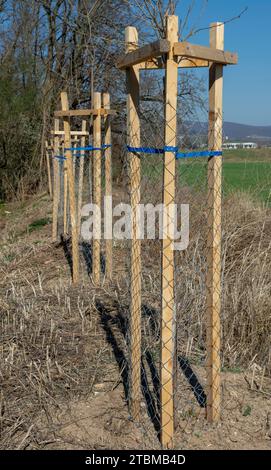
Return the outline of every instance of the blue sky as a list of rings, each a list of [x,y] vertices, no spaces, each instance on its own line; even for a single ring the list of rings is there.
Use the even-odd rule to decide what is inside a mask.
[[[239,65],[225,67],[224,96],[224,119],[228,121],[256,125],[271,125],[271,0],[195,0],[195,7],[190,17],[188,31],[192,24],[196,29],[205,27],[215,21],[225,21],[239,14],[245,7],[249,9],[240,18],[225,25],[225,49],[238,52],[239,56]],[[190,43],[209,45],[209,31],[201,31],[189,39]],[[191,0],[180,0],[176,14],[181,18],[187,10],[187,6],[191,4]]]

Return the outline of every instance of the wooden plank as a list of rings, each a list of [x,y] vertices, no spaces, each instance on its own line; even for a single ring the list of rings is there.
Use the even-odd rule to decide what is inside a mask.
[[[93,282],[96,286],[100,284],[101,276],[101,248],[100,229],[99,225],[100,223],[100,219],[98,215],[94,214],[94,227],[93,250],[93,267],[92,272]],[[96,149],[93,153],[93,202],[99,209],[101,214],[101,151]],[[97,148],[101,148],[101,115],[95,115],[93,118],[93,146]],[[95,92],[93,102],[95,108],[101,108],[101,93]]]
[[[109,114],[105,119],[104,125],[105,133],[104,144],[110,146],[105,151],[105,196],[107,204],[112,204],[112,151],[111,147],[112,143],[111,136],[111,118]],[[112,263],[113,259],[112,252],[113,254],[112,245],[112,221],[110,217],[108,221],[104,220],[104,224],[109,221],[109,232],[106,237],[105,244],[105,271],[106,277],[110,280],[112,280]],[[110,109],[110,97],[109,93],[103,93],[103,105],[105,109]],[[111,198],[111,202],[109,201]]]
[[[207,326],[206,330],[207,340],[207,357],[206,361],[207,371],[207,418],[209,422],[217,422],[220,418],[221,396],[220,373],[220,321],[221,299],[221,189],[222,157],[214,157],[209,160],[208,167],[208,227],[207,250]],[[209,146],[210,150],[222,150],[222,116],[223,72],[223,66],[218,64],[211,64],[209,74]],[[210,44],[212,48],[224,49],[224,23],[212,23],[210,31]]]
[[[64,110],[56,111],[54,114],[55,117],[81,117],[93,115],[100,115],[104,116],[108,114],[116,114],[116,111],[112,110],[105,110],[103,108],[99,109],[86,109],[68,110]]]
[[[79,171],[78,192],[78,206],[77,210],[78,214],[78,233],[80,237],[81,227],[81,216],[82,204],[83,194],[84,172],[84,166],[85,160],[84,155],[84,151],[82,151],[81,154],[79,165]],[[86,132],[87,125],[87,121],[83,119],[82,124],[82,135],[80,143],[81,148],[85,147],[86,143],[86,139],[85,134],[89,135]]]
[[[58,213],[60,196],[60,181],[59,168],[60,168],[58,159],[54,158],[53,161],[54,180],[53,203],[53,209],[52,232],[52,239],[54,242],[57,241],[58,217]],[[54,142],[54,156],[57,156],[59,153],[59,138],[55,135]],[[55,130],[59,130],[59,120],[55,118],[54,123]]]
[[[66,158],[66,163],[68,182],[69,201],[69,205],[71,224],[72,246],[72,263],[73,283],[76,284],[79,282],[79,248],[78,237],[77,224],[76,209],[75,190],[72,152],[67,150],[65,154]],[[68,117],[64,117],[65,144],[65,148],[70,148],[71,146],[70,122]],[[63,112],[69,109],[68,97],[66,92],[61,92],[61,101]]]
[[[141,63],[153,58],[160,57],[164,54],[168,53],[170,49],[170,44],[168,40],[162,39],[149,44],[144,46],[140,48],[135,48],[126,54],[118,61],[117,66],[120,69],[124,69]]]
[[[132,218],[131,262],[131,292],[130,315],[130,375],[131,379],[130,402],[130,409],[131,415],[134,420],[139,420],[140,416],[141,386],[141,242],[137,235],[137,208],[140,203],[141,197],[140,191],[141,179],[141,169],[140,158],[133,153],[128,155],[130,178],[130,199]],[[134,147],[140,147],[140,119],[139,115],[140,97],[140,86],[139,67],[136,65],[127,69],[126,73],[127,91],[127,144]],[[129,55],[135,53],[138,46],[138,33],[135,27],[127,27],[125,31],[125,41],[126,51]]]
[[[225,65],[236,65],[238,62],[238,55],[235,53],[225,51],[213,46],[209,47],[191,44],[187,42],[178,42],[174,44],[174,55],[189,58],[199,59],[206,60],[213,63],[219,63]]]
[[[163,195],[164,213],[163,220],[164,238],[162,244],[162,294],[161,302],[162,306],[161,321],[161,431],[161,441],[163,448],[172,448],[173,444],[174,428],[174,367],[175,345],[175,331],[176,327],[174,289],[174,222],[173,218],[169,216],[171,206],[175,201],[175,154],[172,152],[165,152],[164,159]],[[178,83],[178,65],[172,49],[167,56],[166,67],[165,94],[165,146],[176,146],[177,126],[177,105]],[[178,38],[178,16],[167,16],[167,39],[173,44]]]
[[[178,67],[181,68],[196,68],[209,67],[209,61],[197,59],[191,59],[182,58],[179,60]],[[165,68],[165,63],[160,59],[162,58],[159,58],[155,60],[152,60],[139,64],[141,70],[160,70]]]
[[[86,137],[90,134],[86,131],[71,131],[71,136],[84,136]],[[55,135],[64,136],[65,134],[64,130],[57,131],[51,130],[50,133],[51,135]]]
[[[48,141],[46,139],[45,144],[46,162],[47,168],[48,186],[48,190],[51,200],[52,198],[52,186],[51,173],[52,159],[50,155],[51,148],[49,145]]]

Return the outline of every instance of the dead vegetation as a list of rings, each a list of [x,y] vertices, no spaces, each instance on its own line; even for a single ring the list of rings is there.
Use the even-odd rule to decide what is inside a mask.
[[[51,210],[45,195],[24,203],[23,209],[17,205],[6,207],[3,216],[5,222],[1,234],[0,326],[1,330],[0,365],[1,394],[0,399],[0,445],[1,449],[100,448],[159,448],[153,424],[147,417],[147,401],[142,400],[143,424],[139,426],[129,420],[127,404],[127,322],[129,298],[127,289],[126,250],[122,243],[115,243],[116,283],[94,290],[86,274],[77,288],[71,286],[70,271],[61,246],[50,244],[50,226],[45,224],[32,231],[26,229],[37,220],[45,219]],[[224,288],[223,309],[223,375],[224,410],[222,421],[218,428],[205,424],[204,409],[199,407],[182,373],[179,378],[177,448],[270,448],[270,404],[271,394],[270,371],[270,210],[255,206],[245,197],[237,196],[225,202],[224,214],[223,277]],[[181,254],[177,266],[179,333],[179,353],[189,358],[194,371],[204,387],[204,312],[205,295],[202,281],[204,261],[202,246],[204,235],[199,222],[205,214],[200,212],[199,219],[193,218],[195,224],[189,254]],[[159,341],[159,320],[155,313],[159,307],[158,249],[154,241],[152,249],[145,252],[143,280],[144,319],[145,379],[149,380],[151,375],[149,350],[156,364],[155,346]],[[157,382],[148,388],[148,397],[153,396]]]

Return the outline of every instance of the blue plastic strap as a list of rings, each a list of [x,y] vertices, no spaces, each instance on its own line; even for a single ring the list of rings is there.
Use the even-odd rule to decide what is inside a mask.
[[[170,146],[166,146],[162,149],[155,148],[151,147],[135,147],[127,146],[127,150],[130,152],[139,153],[158,154],[162,154],[165,152],[171,152],[175,153],[179,150],[178,149],[177,147]]]
[[[169,146],[165,146],[163,150],[165,152],[171,152],[175,153],[178,152],[178,147]]]
[[[58,156],[53,156],[54,159],[62,160],[60,161],[66,160],[66,157],[62,155],[56,155]]]
[[[112,147],[112,145],[103,145],[100,147],[95,147],[91,146],[85,147],[80,147],[64,148],[65,152],[69,151],[73,152],[88,151],[99,151],[104,150],[108,148]]]
[[[202,151],[200,152],[195,152],[185,153],[181,153],[181,152],[176,154],[176,159],[187,158],[192,158],[207,157],[211,157],[222,156],[222,151]]]
[[[164,152],[164,150],[162,149],[153,148],[149,147],[135,147],[127,146],[127,147],[128,152],[136,153],[140,153],[157,154],[163,154]]]

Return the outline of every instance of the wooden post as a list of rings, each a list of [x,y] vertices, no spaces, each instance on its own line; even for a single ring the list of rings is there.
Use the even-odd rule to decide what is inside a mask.
[[[98,224],[100,224],[100,217],[94,213],[94,234],[96,234],[93,239],[93,267],[92,271],[93,275],[93,281],[95,285],[99,285],[101,276],[101,240],[99,236],[99,232],[100,232]],[[93,201],[96,206],[101,210],[101,150],[94,150],[93,153]],[[101,116],[96,114],[93,118],[93,147],[101,149]],[[101,109],[101,93],[95,91],[94,96],[94,109]]]
[[[76,177],[77,159],[77,153],[75,152],[73,152],[73,168],[74,176],[75,184],[76,182]],[[79,136],[75,135],[72,143],[71,143],[73,148],[77,148],[78,146],[78,137]],[[76,184],[75,185],[75,194],[76,192]]]
[[[78,239],[77,222],[76,211],[75,188],[74,180],[73,163],[73,157],[71,151],[65,151],[67,172],[68,181],[69,203],[71,223],[72,239],[72,258],[73,280],[74,284],[78,283],[79,279],[79,248]],[[64,130],[65,134],[64,141],[65,148],[71,148],[71,131],[70,126],[69,117],[64,117]],[[69,108],[68,97],[66,92],[61,92],[61,98],[62,110],[68,110]]]
[[[51,167],[52,163],[50,158],[50,154],[49,145],[48,141],[46,140],[45,144],[46,156],[47,169],[48,181],[48,190],[50,197],[51,199],[52,197],[52,188],[51,171]]]
[[[81,151],[80,161],[79,165],[79,172],[78,193],[78,233],[80,237],[81,223],[81,213],[82,205],[83,193],[84,173],[84,162],[85,158],[84,156],[86,152],[85,151]],[[80,144],[82,148],[85,147],[86,143],[86,137],[82,135],[81,139]],[[82,124],[82,131],[86,132],[87,126],[87,121],[83,119]]]
[[[207,418],[209,422],[215,422],[219,420],[220,416],[221,399],[220,380],[220,320],[221,298],[221,187],[222,157],[214,157],[209,159],[208,168],[208,227],[207,250],[207,360]],[[209,74],[209,150],[222,150],[222,104],[223,82],[223,65],[213,63],[210,67]],[[224,50],[224,27],[223,23],[212,23],[210,31],[210,47]]]
[[[130,346],[131,350],[130,367],[131,390],[130,395],[130,411],[133,419],[138,420],[140,415],[141,387],[141,242],[137,235],[137,207],[140,202],[141,169],[140,158],[133,153],[129,154],[130,170],[130,196],[132,216],[131,268],[131,294],[130,317]],[[134,66],[127,69],[127,135],[128,145],[135,147],[140,147],[140,121],[139,112],[140,92],[139,88],[140,84],[139,70],[139,66]],[[135,27],[127,27],[125,33],[126,54],[138,48],[138,33]]]
[[[68,233],[68,179],[67,166],[67,162],[65,159],[64,163],[64,167],[63,186],[63,233],[65,237]],[[64,151],[65,146],[65,142],[64,141],[63,149]]]
[[[105,137],[104,141],[105,145],[111,146],[105,149],[105,198],[112,198],[112,151],[111,147],[112,143],[111,138],[111,118],[109,114],[105,118]],[[110,280],[112,280],[112,237],[105,240],[105,257],[106,277]],[[103,105],[105,109],[110,109],[110,97],[109,93],[103,93]]]
[[[58,158],[53,158],[54,181],[53,202],[53,210],[52,233],[52,238],[54,242],[57,241],[58,218],[58,214],[60,194],[60,180],[59,169],[60,167]],[[53,152],[55,157],[59,155],[59,137],[55,134],[53,142]],[[54,119],[54,130],[57,131],[59,130],[59,119]]]
[[[174,220],[168,216],[170,213],[169,206],[175,202],[175,153],[166,151],[164,157],[164,173],[163,190],[164,220],[163,225],[165,234],[162,246],[162,292],[161,347],[161,441],[163,448],[169,448],[173,446],[174,423],[174,366],[175,344],[174,338],[176,325],[175,324],[174,276],[174,242],[173,238],[174,228]],[[176,147],[177,121],[177,103],[178,81],[178,64],[173,55],[173,44],[178,41],[178,16],[167,16],[167,38],[171,43],[171,51],[167,54],[166,67],[165,92],[165,146],[170,147]]]

